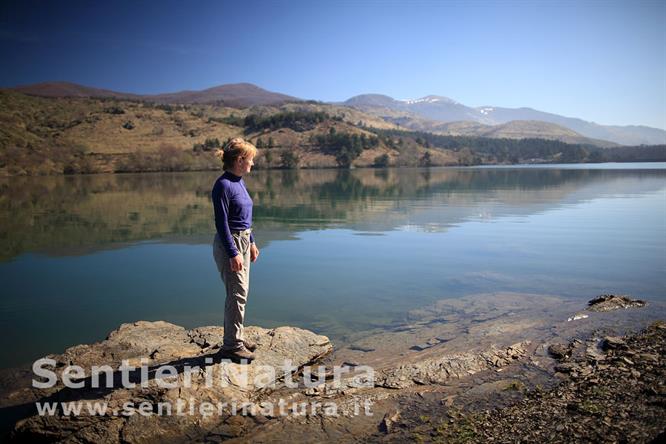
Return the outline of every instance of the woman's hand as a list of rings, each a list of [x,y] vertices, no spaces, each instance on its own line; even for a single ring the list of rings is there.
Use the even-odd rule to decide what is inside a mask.
[[[230,263],[231,270],[235,272],[239,272],[242,270],[243,266],[243,262],[240,254],[237,254],[237,255],[229,259]]]
[[[255,262],[257,259],[259,255],[259,250],[253,242],[250,246],[250,258],[252,262]]]

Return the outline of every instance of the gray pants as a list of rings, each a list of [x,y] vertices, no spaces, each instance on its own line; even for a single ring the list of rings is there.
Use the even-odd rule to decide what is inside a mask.
[[[226,293],[224,319],[224,336],[222,350],[236,350],[242,346],[245,308],[249,291],[250,253],[250,230],[242,232],[232,232],[232,237],[243,263],[243,270],[236,272],[231,270],[229,259],[217,232],[213,243],[213,254],[216,264],[226,288]]]

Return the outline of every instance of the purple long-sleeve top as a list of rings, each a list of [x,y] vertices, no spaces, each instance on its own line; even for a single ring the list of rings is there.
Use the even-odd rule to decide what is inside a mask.
[[[251,227],[252,223],[252,211],[253,203],[242,178],[226,170],[215,182],[211,193],[215,217],[215,223],[217,232],[227,253],[228,257],[233,257],[239,254],[232,237],[231,231],[242,231]],[[250,233],[250,240],[253,244],[254,240],[253,233]]]

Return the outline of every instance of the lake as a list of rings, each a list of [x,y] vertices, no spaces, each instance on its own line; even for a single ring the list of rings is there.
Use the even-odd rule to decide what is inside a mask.
[[[268,171],[254,171],[244,178],[254,201],[254,231],[261,255],[251,268],[251,285],[245,324],[267,327],[290,325],[310,329],[343,344],[349,334],[387,328],[403,321],[408,311],[441,299],[502,291],[550,295],[587,300],[604,293],[626,294],[647,300],[666,300],[666,163],[546,165],[442,168]],[[211,253],[214,228],[210,189],[220,172],[1,178],[0,329],[5,345],[0,355],[0,368],[28,363],[45,354],[61,352],[70,345],[99,341],[122,323],[140,320],[164,320],[188,327],[223,324],[224,290]]]

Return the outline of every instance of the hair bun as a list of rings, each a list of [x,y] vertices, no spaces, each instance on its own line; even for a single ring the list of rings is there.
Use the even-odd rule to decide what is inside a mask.
[[[215,156],[221,160],[223,160],[224,156],[224,149],[217,149],[214,153]]]

